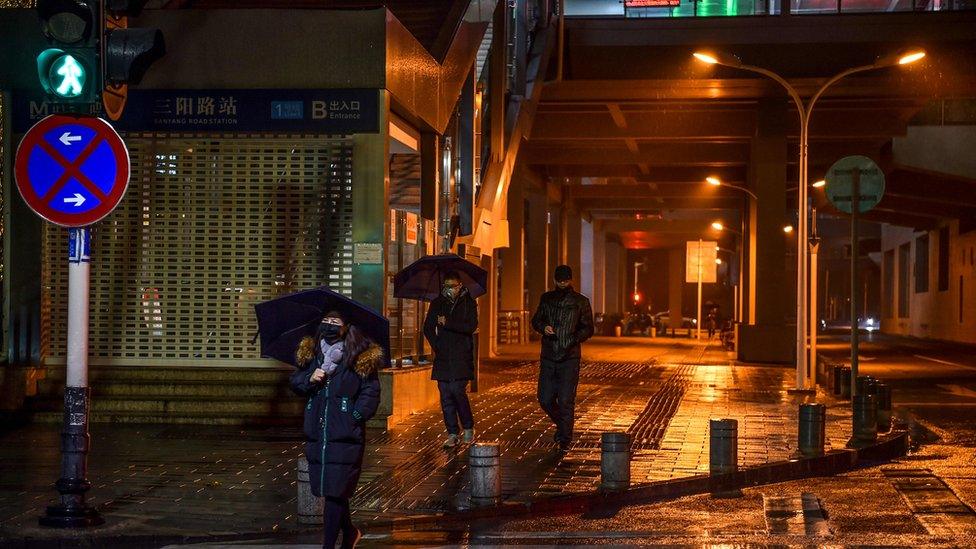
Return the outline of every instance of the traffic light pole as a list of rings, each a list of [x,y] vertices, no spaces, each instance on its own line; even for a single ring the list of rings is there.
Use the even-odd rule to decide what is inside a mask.
[[[90,394],[88,383],[89,284],[90,280],[90,228],[70,228],[69,233],[69,273],[66,380],[64,399],[64,414],[61,438],[62,457],[61,476],[54,485],[60,495],[60,505],[48,506],[46,515],[38,520],[42,526],[67,528],[96,526],[105,523],[97,510],[86,503],[86,493],[92,485],[87,478],[87,460],[90,444],[90,436],[88,430]]]

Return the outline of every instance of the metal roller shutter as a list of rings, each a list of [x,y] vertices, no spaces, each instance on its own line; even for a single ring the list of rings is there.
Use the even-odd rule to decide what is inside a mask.
[[[130,135],[125,138],[131,154],[132,176],[127,195],[118,208],[92,231],[92,256],[90,353],[95,362],[124,364],[213,365],[260,363],[257,346],[251,343],[257,329],[252,305],[278,295],[325,284],[347,295],[351,293],[352,140],[347,138],[318,136]],[[49,225],[45,227],[43,320],[46,357],[57,360],[64,356],[67,300],[66,229]]]

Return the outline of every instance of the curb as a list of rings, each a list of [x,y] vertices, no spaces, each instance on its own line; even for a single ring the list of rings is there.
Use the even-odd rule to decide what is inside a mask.
[[[700,475],[640,485],[618,492],[597,491],[545,498],[526,503],[506,503],[495,506],[467,510],[454,513],[400,518],[369,523],[372,527],[400,529],[436,523],[477,520],[502,517],[533,517],[584,513],[598,507],[653,503],[708,493],[728,493],[745,488],[807,478],[835,475],[907,455],[909,447],[909,431],[896,431],[882,438],[875,444],[858,449],[835,450],[818,457],[802,458],[764,464],[721,475]]]
[[[508,503],[445,514],[413,516],[365,523],[368,528],[388,528],[402,530],[439,523],[469,522],[491,518],[554,516],[581,513],[597,508],[653,503],[708,493],[729,493],[744,488],[814,477],[831,476],[906,455],[909,448],[909,432],[903,429],[884,436],[875,444],[863,448],[837,450],[815,457],[794,459],[760,465],[721,475],[700,475],[640,485],[618,492],[595,491],[549,497],[525,503]],[[111,534],[98,536],[82,533],[76,537],[55,538],[11,537],[0,533],[0,546],[14,548],[48,548],[125,546],[130,547],[157,547],[182,544],[269,540],[281,537],[316,533],[321,530],[318,526],[270,532],[204,535],[127,535]]]

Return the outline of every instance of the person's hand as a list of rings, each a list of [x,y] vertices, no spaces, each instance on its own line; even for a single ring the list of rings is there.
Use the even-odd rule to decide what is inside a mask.
[[[443,327],[446,323],[446,316],[441,315],[437,317],[437,324]]]
[[[326,376],[326,372],[320,368],[316,368],[312,374],[310,378],[310,383],[320,383],[324,380]]]
[[[544,333],[547,335],[555,335],[555,332],[552,326],[546,326],[544,329]]]

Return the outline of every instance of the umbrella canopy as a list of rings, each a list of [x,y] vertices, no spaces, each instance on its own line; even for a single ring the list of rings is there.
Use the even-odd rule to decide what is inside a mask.
[[[325,287],[320,287],[286,295],[255,305],[261,345],[261,356],[273,358],[290,364],[295,365],[295,351],[303,337],[314,335],[323,316],[330,311],[336,311],[343,315],[347,323],[354,325],[373,341],[382,347],[388,359],[390,357],[389,320],[372,309]]]
[[[440,294],[445,275],[449,272],[453,271],[458,273],[461,279],[461,283],[466,287],[471,296],[476,298],[487,293],[488,275],[487,271],[455,254],[442,254],[438,255],[426,256],[409,265],[396,274],[394,280],[394,298],[415,299],[425,301],[434,301]]]

